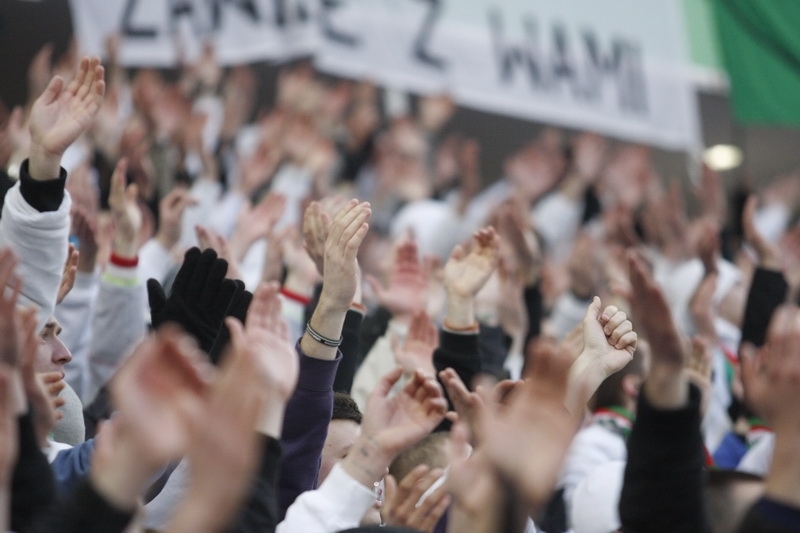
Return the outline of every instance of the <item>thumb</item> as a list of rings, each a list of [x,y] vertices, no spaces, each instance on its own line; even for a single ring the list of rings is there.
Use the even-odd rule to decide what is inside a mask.
[[[384,477],[384,496],[383,500],[384,502],[382,510],[388,512],[394,502],[394,498],[397,492],[397,482],[393,475],[390,474]]]
[[[227,317],[224,322],[228,329],[230,334],[231,344],[233,348],[233,351],[238,352],[240,347],[244,344],[244,329],[242,323],[237,318],[231,317]]]
[[[64,86],[64,82],[62,76],[54,76],[51,80],[45,89],[41,97],[44,104],[50,104],[56,100],[59,96]]]
[[[598,296],[594,296],[593,300],[587,308],[584,319],[584,322],[596,322],[599,318],[602,304],[600,299]]]
[[[153,279],[149,279],[147,283],[148,300],[151,312],[151,314],[159,312],[164,306],[166,304],[167,298],[163,288],[157,280]]]

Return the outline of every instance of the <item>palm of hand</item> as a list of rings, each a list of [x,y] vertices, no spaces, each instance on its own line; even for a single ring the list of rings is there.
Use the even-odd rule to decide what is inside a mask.
[[[410,313],[425,308],[426,294],[426,284],[410,277],[396,276],[386,289],[381,292],[380,297],[381,303],[394,314],[405,313]]]
[[[380,413],[380,417],[376,419],[381,421],[381,427],[370,432],[369,428],[365,428],[365,432],[372,435],[380,444],[382,449],[392,450],[396,452],[402,451],[432,430],[432,417],[428,415],[424,405],[418,402],[404,390],[386,403]]]
[[[78,137],[88,126],[93,117],[74,95],[69,94],[69,90],[62,90],[59,96],[55,101],[48,104],[39,99],[34,103],[31,111],[30,120],[31,136],[50,153],[57,154],[62,154]]]
[[[423,340],[415,339],[407,339],[395,352],[395,357],[398,364],[408,371],[420,368],[427,368],[431,366],[433,352],[436,345],[431,345]]]
[[[129,379],[121,379],[115,388],[115,403],[123,414],[125,425],[140,444],[137,448],[144,453],[142,459],[150,464],[159,464],[181,456],[187,445],[190,431],[189,421],[193,420],[198,398],[192,393],[174,385],[169,373],[157,368],[141,368],[138,376],[133,376]]]
[[[285,399],[291,396],[298,378],[299,368],[299,362],[295,348],[287,339],[270,330],[260,328],[246,332],[246,338],[248,349],[252,351],[261,366],[262,374],[269,385]]]
[[[445,265],[444,274],[445,285],[459,296],[470,297],[475,295],[486,282],[491,275],[496,263],[495,259],[491,254],[472,251],[467,257],[459,260],[451,257]]]
[[[485,435],[484,446],[492,462],[506,475],[512,478],[523,491],[528,500],[540,505],[546,502],[550,496],[560,470],[573,430],[573,423],[562,405],[547,398],[540,398],[538,402],[529,400],[524,407],[518,401],[510,409],[506,416],[499,420],[494,417],[487,417],[488,423],[485,427]],[[545,459],[535,460],[530,453],[532,449],[538,450],[536,456]]]

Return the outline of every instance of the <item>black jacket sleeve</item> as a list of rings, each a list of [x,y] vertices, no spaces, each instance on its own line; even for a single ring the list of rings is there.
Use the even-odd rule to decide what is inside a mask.
[[[438,373],[447,368],[453,368],[467,387],[471,389],[475,377],[482,372],[479,343],[479,335],[475,333],[462,334],[450,332],[441,328],[439,338],[439,347],[434,351],[433,360],[437,376],[437,380],[441,381],[438,377]],[[438,426],[437,431],[450,429],[451,423],[446,419]],[[444,391],[447,397],[449,410],[454,410],[453,403]]]
[[[360,351],[360,333],[363,317],[362,313],[351,309],[347,312],[343,326],[342,337],[342,343],[340,347],[342,354],[342,359],[337,370],[333,386],[333,390],[337,392],[345,392],[350,393],[352,386],[355,374],[359,365]]]
[[[782,272],[769,270],[758,267],[754,273],[747,299],[742,326],[742,342],[748,341],[760,347],[765,343],[768,326],[774,312],[786,299],[788,288],[787,282]]]
[[[705,455],[700,426],[701,422],[700,407],[701,393],[696,387],[691,386],[689,403],[686,407],[675,410],[660,410],[650,405],[644,392],[639,397],[637,417],[628,441],[628,456],[619,508],[624,533],[711,533],[711,528],[707,516],[704,492],[705,477],[704,473]]]
[[[528,329],[525,342],[525,346],[529,345],[530,340],[539,336],[541,332],[541,324],[544,314],[544,301],[539,282],[530,286],[526,286],[524,290],[523,296],[528,316]]]
[[[360,365],[364,360],[378,339],[385,335],[392,317],[391,313],[383,307],[379,307],[365,316],[360,331],[359,356],[358,365]]]
[[[97,492],[88,480],[84,479],[77,484],[66,496],[55,505],[49,513],[39,517],[36,524],[31,530],[36,533],[122,533],[134,517],[134,511],[122,511],[114,507]]]
[[[274,532],[279,521],[277,489],[280,462],[282,451],[280,441],[272,438],[265,438],[262,447],[262,457],[260,467],[249,497],[245,507],[239,516],[234,527],[228,530],[232,533],[270,533]]]
[[[20,192],[26,202],[39,212],[50,212],[58,210],[63,200],[67,177],[67,173],[65,169],[61,167],[59,176],[57,178],[40,181],[34,180],[29,173],[29,160],[26,159],[21,166],[20,171]]]
[[[56,497],[56,490],[53,474],[47,459],[41,451],[35,432],[32,416],[30,412],[18,419],[19,454],[12,477],[11,516],[11,530],[16,531],[28,531],[34,520],[52,506]]]

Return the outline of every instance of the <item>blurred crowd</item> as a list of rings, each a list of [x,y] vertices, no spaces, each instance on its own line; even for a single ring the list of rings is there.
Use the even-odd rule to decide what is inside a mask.
[[[8,110],[0,122],[0,176],[4,198],[0,229],[0,485],[0,514],[8,531],[238,531],[323,533],[382,525],[386,530],[551,533],[800,531],[800,227],[800,178],[795,174],[734,186],[704,166],[696,183],[660,175],[646,147],[544,127],[485,176],[481,144],[449,127],[458,108],[447,95],[417,96],[406,114],[387,111],[383,89],[369,82],[327,78],[303,60],[280,69],[273,102],[262,102],[256,70],[246,65],[222,68],[208,46],[197,61],[169,72],[119,65],[118,40],[111,38],[104,61],[67,54],[53,65],[51,46],[44,46],[29,65],[29,104]]]

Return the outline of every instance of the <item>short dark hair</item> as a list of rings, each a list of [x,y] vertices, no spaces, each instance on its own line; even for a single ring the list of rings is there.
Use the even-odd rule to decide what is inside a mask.
[[[331,420],[348,420],[360,425],[362,421],[362,415],[356,402],[348,393],[342,392],[335,392],[333,400],[333,410]]]
[[[447,467],[449,463],[449,457],[447,448],[448,432],[436,432],[427,436],[411,447],[400,453],[390,465],[389,471],[399,483],[406,475],[419,465],[423,464],[427,465],[430,469]]]

